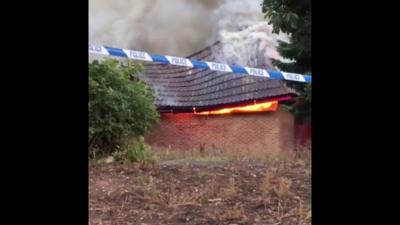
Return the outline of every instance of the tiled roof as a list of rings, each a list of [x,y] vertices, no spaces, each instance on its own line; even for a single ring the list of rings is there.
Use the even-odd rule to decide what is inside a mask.
[[[250,102],[283,96],[293,95],[295,93],[288,89],[281,80],[222,72],[213,71],[205,69],[191,68],[182,67],[157,63],[144,63],[144,72],[140,76],[154,89],[157,99],[156,104],[161,111],[192,111],[193,107],[199,110],[203,109],[218,108],[229,105],[241,104]],[[187,57],[193,59],[211,61],[216,61],[212,53],[213,51],[217,51],[221,44],[217,43]],[[268,67],[256,66],[257,67],[269,69]],[[256,64],[261,65],[261,63]]]

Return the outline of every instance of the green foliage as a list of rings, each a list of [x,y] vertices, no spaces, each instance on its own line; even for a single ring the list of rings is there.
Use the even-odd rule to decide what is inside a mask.
[[[153,163],[157,160],[156,159],[154,154],[150,152],[150,148],[149,146],[145,144],[144,139],[141,135],[138,139],[138,142],[130,148],[128,150],[127,159],[131,162],[149,162]]]
[[[121,151],[129,138],[144,135],[148,130],[151,124],[158,121],[159,116],[154,103],[155,97],[146,84],[139,80],[135,75],[142,70],[142,66],[129,63],[121,63],[116,60],[108,59],[102,62],[95,61],[89,65],[89,136],[88,143],[90,154],[99,156],[112,153],[115,151]]]
[[[144,163],[153,163],[157,161],[157,156],[150,151],[150,146],[146,145],[143,136],[139,136],[136,140],[138,142],[132,145],[127,145],[123,148],[112,153],[113,158],[118,162],[126,162],[133,163],[137,162]]]
[[[262,10],[266,18],[268,18],[273,27],[275,33],[283,32],[290,35],[290,43],[283,42],[279,42],[278,51],[281,56],[296,61],[294,62],[287,63],[276,60],[272,61],[278,68],[284,71],[303,74],[310,74],[312,66],[311,43],[311,0],[264,0],[262,4]],[[299,100],[297,104],[290,108],[290,111],[296,115],[305,119],[311,119],[311,85],[306,85],[295,82],[287,82],[287,85],[297,90],[300,94]]]
[[[273,27],[273,31],[277,33],[282,32],[290,34],[290,43],[283,42],[281,41],[278,48],[279,53],[284,57],[290,59],[295,60],[295,63],[284,63],[277,61],[275,62],[280,69],[290,72],[305,73],[311,73],[311,0],[264,0],[262,6],[262,10],[266,18],[268,18]]]
[[[144,159],[144,153],[146,150],[146,144],[144,143],[144,139],[141,137],[140,136],[138,143],[132,146],[128,151],[128,159],[132,162],[138,162]]]

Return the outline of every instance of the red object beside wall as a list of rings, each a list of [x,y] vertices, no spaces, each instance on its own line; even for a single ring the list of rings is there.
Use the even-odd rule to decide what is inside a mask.
[[[311,124],[296,124],[295,127],[295,133],[296,145],[299,147],[308,147],[311,143],[312,128]]]

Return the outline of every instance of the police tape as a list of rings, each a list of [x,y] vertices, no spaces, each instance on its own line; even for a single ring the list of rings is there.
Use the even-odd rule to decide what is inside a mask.
[[[294,73],[283,72],[281,71],[267,70],[258,68],[246,67],[221,63],[202,61],[172,56],[168,56],[146,53],[148,52],[130,50],[108,47],[96,45],[89,45],[89,53],[105,55],[119,57],[127,58],[135,60],[153,62],[157,62],[165,64],[169,64],[179,66],[195,68],[208,69],[215,71],[226,72],[230,73],[243,74],[248,74],[246,75],[265,77],[274,79],[285,80],[307,83],[312,83],[311,75],[305,75]]]

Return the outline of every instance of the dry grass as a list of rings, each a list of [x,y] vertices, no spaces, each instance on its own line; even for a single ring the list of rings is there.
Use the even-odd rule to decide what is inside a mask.
[[[291,187],[292,182],[291,180],[284,177],[279,177],[278,180],[278,185],[273,189],[275,194],[281,199],[285,199],[289,197],[293,196],[293,194],[290,189]]]
[[[247,218],[244,212],[244,210],[243,206],[241,202],[237,202],[232,208],[229,208],[223,212],[219,215],[219,219],[220,221],[224,221],[239,220]]]
[[[206,149],[194,149],[185,151],[179,150],[174,150],[170,148],[162,149],[158,148],[160,149],[155,150],[156,154],[158,157],[158,159],[162,161],[167,160],[179,160],[177,159],[195,160],[212,161],[231,160],[236,159],[233,154],[228,154],[223,151],[219,149],[212,148]]]
[[[195,164],[178,163],[169,165],[159,164],[146,167],[124,164],[97,165],[90,168],[90,225],[123,224],[164,224],[168,225],[177,224],[186,224],[190,225],[201,224],[252,224],[256,225],[267,224],[286,225],[311,224],[311,162],[308,154],[302,153],[293,158],[289,158],[251,161],[247,160],[231,160],[227,162],[216,163],[212,159],[209,163]],[[206,162],[207,152],[203,152],[203,155],[190,155],[195,159],[199,157]]]
[[[294,152],[282,152],[265,154],[259,153],[252,154],[236,152],[228,152],[221,149],[214,148],[192,149],[183,151],[169,148],[159,148],[155,147],[151,150],[156,154],[158,160],[162,161],[171,160],[178,160],[182,159],[189,160],[216,161],[246,161],[253,160],[262,161],[267,163],[271,165],[273,164],[286,163],[293,163],[294,160],[311,160],[311,151],[308,149],[299,149]]]
[[[230,179],[229,177],[229,182],[226,188],[222,189],[221,196],[223,198],[229,200],[229,199],[233,199],[239,195],[236,185],[235,178],[231,177]]]

